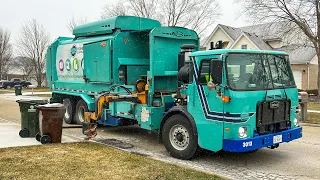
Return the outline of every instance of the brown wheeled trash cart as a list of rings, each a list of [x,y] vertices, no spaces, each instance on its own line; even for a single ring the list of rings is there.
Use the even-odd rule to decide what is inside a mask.
[[[63,104],[58,103],[54,103],[52,104],[40,105],[36,107],[39,111],[39,127],[40,131],[41,132],[36,135],[36,139],[42,143],[42,144],[53,143],[61,143],[63,118],[66,110],[66,109]]]

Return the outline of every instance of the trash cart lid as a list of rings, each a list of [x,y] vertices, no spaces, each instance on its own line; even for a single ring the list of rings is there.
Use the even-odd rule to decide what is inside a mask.
[[[42,109],[64,109],[65,107],[63,104],[59,103],[54,103],[50,104],[38,105],[37,108]]]
[[[48,104],[48,100],[39,100],[25,99],[22,99],[15,101],[20,104],[20,103],[31,104]]]

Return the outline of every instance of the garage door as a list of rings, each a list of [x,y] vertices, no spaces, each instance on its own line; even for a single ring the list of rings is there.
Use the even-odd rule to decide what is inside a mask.
[[[293,71],[293,75],[295,80],[296,85],[298,89],[302,89],[302,72],[300,71]]]

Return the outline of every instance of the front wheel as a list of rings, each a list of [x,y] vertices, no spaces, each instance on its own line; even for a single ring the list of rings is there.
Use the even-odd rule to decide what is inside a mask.
[[[198,145],[198,141],[197,137],[194,132],[194,130],[190,122],[187,118],[182,115],[174,115],[168,119],[165,123],[162,130],[162,140],[166,148],[170,155],[176,158],[183,159],[190,159],[194,157],[200,149]]]

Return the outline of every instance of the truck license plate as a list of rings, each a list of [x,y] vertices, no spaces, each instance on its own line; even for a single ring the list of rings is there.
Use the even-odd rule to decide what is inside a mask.
[[[273,142],[274,144],[279,143],[283,142],[282,141],[282,135],[275,135],[277,136],[273,136]]]

